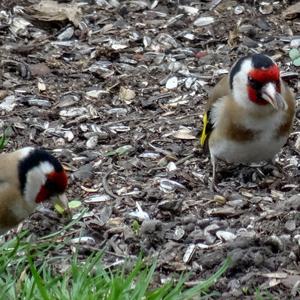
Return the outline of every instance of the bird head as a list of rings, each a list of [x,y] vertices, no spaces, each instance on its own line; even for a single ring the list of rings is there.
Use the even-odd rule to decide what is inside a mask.
[[[253,55],[247,56],[240,59],[234,64],[230,72],[229,80],[234,99],[236,101],[242,106],[251,110],[261,111],[266,110],[287,110],[287,104],[281,94],[281,89],[280,70],[276,63],[268,56],[261,54],[255,54]]]
[[[69,210],[68,203],[65,193],[67,185],[67,175],[60,162],[53,156],[44,150],[30,147],[26,147],[17,151],[19,155],[18,172],[21,192],[25,200],[32,205],[36,205],[45,201],[54,199],[68,211]]]

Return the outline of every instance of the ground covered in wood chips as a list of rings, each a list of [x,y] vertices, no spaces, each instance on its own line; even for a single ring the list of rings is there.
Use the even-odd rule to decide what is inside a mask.
[[[158,256],[158,283],[184,271],[192,273],[187,287],[213,274],[230,255],[233,262],[231,267],[215,286],[224,299],[243,299],[254,294],[257,289],[270,292],[275,299],[295,299],[300,293],[300,213],[299,162],[300,140],[298,110],[290,139],[276,159],[276,165],[226,166],[218,173],[221,192],[214,195],[209,189],[211,167],[208,156],[201,151],[198,140],[202,116],[209,90],[230,67],[236,59],[248,53],[267,53],[280,65],[283,77],[293,89],[299,100],[298,66],[289,56],[290,49],[300,47],[300,8],[296,1],[211,1],[167,0],[163,1],[79,0],[70,5],[67,1],[41,1],[5,1],[0,2],[0,54],[1,58],[0,125],[8,137],[7,151],[29,145],[38,145],[52,151],[62,161],[70,176],[68,196],[71,200],[78,199],[73,208],[75,224],[66,230],[63,237],[66,244],[61,255],[66,258],[78,251],[82,260],[95,250],[105,248],[104,262],[107,266],[120,264],[128,257],[136,257],[141,251],[148,257]],[[23,229],[29,229],[33,239],[55,232],[69,223],[48,207],[43,207],[23,224]],[[66,260],[56,266],[58,271],[65,268]]]

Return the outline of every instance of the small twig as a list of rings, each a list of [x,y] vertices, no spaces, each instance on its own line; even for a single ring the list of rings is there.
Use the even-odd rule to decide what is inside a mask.
[[[59,235],[67,230],[77,223],[81,218],[88,210],[88,209],[84,208],[80,214],[79,214],[77,218],[73,220],[61,229],[56,232],[50,234],[39,238],[39,240],[46,240],[54,237]]]
[[[212,0],[210,6],[209,10],[212,10],[218,6],[222,1],[223,0]]]
[[[175,164],[177,166],[183,163],[191,158],[195,157],[194,156],[194,153],[192,153],[178,160]]]
[[[189,159],[194,157],[194,154],[193,153],[188,155],[187,156],[180,159],[176,162],[175,163],[176,167],[177,166],[183,163]],[[160,167],[155,167],[148,170],[147,173],[148,174],[149,174],[154,171],[166,170],[166,166],[158,166]]]
[[[166,156],[170,159],[175,160],[177,160],[177,158],[175,154],[167,150],[165,150],[161,148],[155,146],[151,143],[157,142],[157,140],[154,140],[148,143],[151,148],[157,152],[162,154]]]
[[[111,255],[122,258],[128,258],[128,255],[119,254],[111,251],[105,251],[105,253]]]
[[[114,121],[102,124],[102,126],[110,126],[115,124],[129,122],[134,121],[149,120],[153,118],[151,117],[139,117],[135,118],[127,118]]]
[[[107,180],[110,174],[111,174],[113,170],[112,168],[103,176],[102,180],[102,184],[105,191],[105,192],[113,198],[118,200],[119,199],[119,195],[118,197],[117,195],[113,193],[108,184],[108,181]]]

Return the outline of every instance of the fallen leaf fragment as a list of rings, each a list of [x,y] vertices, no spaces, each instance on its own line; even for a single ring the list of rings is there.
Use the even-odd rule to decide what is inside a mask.
[[[196,139],[195,135],[193,133],[190,129],[184,128],[182,129],[181,129],[173,133],[173,137],[179,139],[188,140],[192,140]]]
[[[74,209],[80,207],[82,203],[81,201],[77,200],[73,200],[68,203],[70,209]]]
[[[136,94],[134,90],[128,88],[122,87],[121,86],[119,94],[119,98],[127,104],[133,103],[132,102],[136,96]]]
[[[293,18],[298,14],[300,14],[300,2],[298,2],[293,5],[289,6],[282,14],[284,18],[289,19]]]
[[[25,13],[30,17],[38,20],[47,22],[52,21],[63,21],[68,20],[72,22],[77,28],[81,20],[82,13],[78,3],[73,3],[69,4],[65,3],[59,3],[55,1],[49,0],[43,0],[38,3],[30,6],[26,8]]]

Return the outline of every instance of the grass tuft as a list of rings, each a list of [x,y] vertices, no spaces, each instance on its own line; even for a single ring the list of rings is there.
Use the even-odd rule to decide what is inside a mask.
[[[62,245],[54,240],[40,240],[36,243],[28,242],[25,233],[22,237],[14,239],[0,245],[0,299],[49,300],[94,300],[98,299],[109,300],[175,300],[200,299],[201,295],[206,295],[209,290],[226,271],[230,264],[230,259],[226,259],[222,267],[208,279],[191,288],[184,288],[188,275],[182,275],[177,281],[173,280],[159,285],[154,279],[157,264],[155,260],[150,266],[146,265],[140,256],[128,272],[128,263],[114,269],[107,269],[102,262],[103,252],[95,253],[83,261],[76,256],[72,257],[59,255]]]

